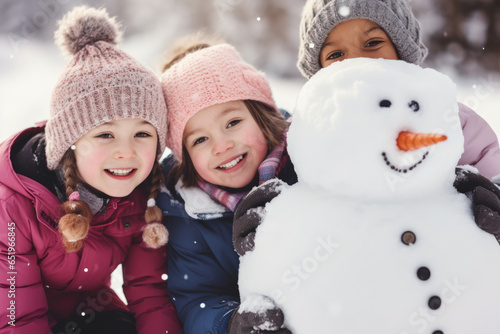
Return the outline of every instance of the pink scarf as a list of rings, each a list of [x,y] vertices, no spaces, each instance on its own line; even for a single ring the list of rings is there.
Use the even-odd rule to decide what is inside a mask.
[[[259,166],[258,170],[259,178],[259,185],[276,176],[279,172],[282,166],[281,161],[283,158],[283,154],[286,144],[286,139],[281,144],[273,149],[273,150]],[[211,196],[211,197],[219,202],[229,209],[234,212],[241,199],[249,193],[249,192],[231,193],[215,185],[205,182],[199,182],[199,187]]]

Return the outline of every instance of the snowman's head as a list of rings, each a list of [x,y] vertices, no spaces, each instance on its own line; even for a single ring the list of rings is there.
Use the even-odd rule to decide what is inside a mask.
[[[426,69],[402,61],[392,60],[358,58],[335,63],[321,70],[307,82],[300,93],[288,136],[288,149],[300,181],[345,196],[382,199],[420,196],[444,190],[449,191],[455,178],[454,170],[463,150],[463,136],[459,119],[455,85],[448,77],[432,69]]]

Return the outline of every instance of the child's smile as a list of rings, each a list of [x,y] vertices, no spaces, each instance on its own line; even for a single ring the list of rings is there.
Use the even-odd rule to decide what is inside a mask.
[[[128,169],[105,169],[105,172],[109,174],[109,176],[119,180],[125,180],[129,179],[134,175],[137,170],[138,169],[132,168]]]
[[[106,173],[107,172],[112,175],[117,176],[128,176],[133,172],[137,170],[135,169],[106,169]]]
[[[221,165],[216,168],[218,168],[222,170],[233,171],[234,171],[240,167],[241,167],[243,163],[242,161],[245,159],[246,155],[247,154],[243,154],[241,155],[227,163]],[[237,167],[237,168],[234,167],[238,166]]]
[[[184,133],[184,143],[195,168],[200,177],[211,184],[233,188],[240,188],[249,184],[256,174],[259,166],[267,155],[268,147],[265,137],[249,111],[242,101],[233,101],[212,106],[201,110],[188,121]]]
[[[140,119],[123,119],[106,123],[91,130],[75,143],[76,148],[75,152],[78,172],[83,181],[98,190],[112,197],[123,197],[128,195],[147,178],[152,169],[156,156],[158,139],[155,128],[150,124]]]

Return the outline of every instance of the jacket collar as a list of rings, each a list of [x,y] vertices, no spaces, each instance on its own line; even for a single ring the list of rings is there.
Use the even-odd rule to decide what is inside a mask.
[[[38,219],[43,223],[52,229],[54,229],[60,216],[60,200],[48,189],[38,182],[26,176],[16,173],[13,165],[11,159],[12,154],[19,151],[22,145],[38,134],[43,132],[44,124],[41,124],[34,127],[26,129],[14,135],[10,138],[0,144],[0,169],[3,173],[0,173],[0,184],[25,197],[31,200],[33,205],[36,210]]]
[[[182,181],[180,179],[175,187],[176,191],[181,196],[184,201],[184,209],[190,217],[198,219],[212,219],[221,217],[225,212],[231,213],[231,211],[221,204],[217,202],[206,192],[198,187],[187,188],[183,187]]]

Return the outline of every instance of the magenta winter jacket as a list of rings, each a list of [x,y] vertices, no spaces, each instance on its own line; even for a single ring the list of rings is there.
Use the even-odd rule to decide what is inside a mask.
[[[146,248],[142,243],[141,227],[145,224],[143,216],[146,209],[146,193],[141,189],[137,189],[126,198],[111,199],[104,214],[97,214],[94,218],[82,251],[67,254],[56,229],[60,214],[60,200],[51,192],[36,181],[14,172],[10,158],[12,147],[20,136],[32,136],[44,129],[37,127],[28,129],[0,145],[0,333],[33,334],[51,333],[50,327],[58,320],[68,319],[76,314],[118,309],[127,310],[135,314],[138,334],[177,334],[182,332],[173,304],[167,295],[166,284],[166,247],[155,250]],[[124,293],[128,301],[128,308],[110,288],[110,274],[121,262],[123,266]],[[14,327],[7,323],[15,318]]]
[[[471,165],[478,169],[481,174],[489,178],[500,175],[500,150],[498,140],[496,134],[484,119],[483,119],[471,109],[464,105],[459,103],[459,114],[465,140],[464,147],[464,152],[457,165]]]

